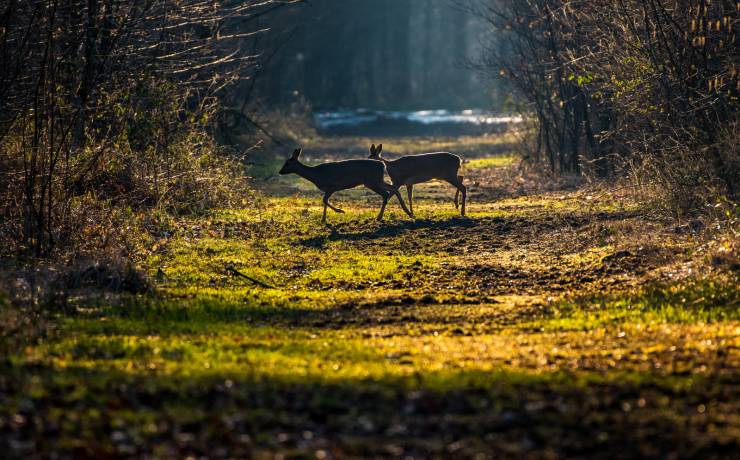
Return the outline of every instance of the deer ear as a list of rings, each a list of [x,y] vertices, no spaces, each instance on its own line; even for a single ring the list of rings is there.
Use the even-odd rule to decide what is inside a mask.
[[[381,144],[379,144],[376,151],[379,155],[381,153],[383,149],[383,145]]]
[[[370,150],[371,155],[375,155],[376,153],[376,148],[375,144],[372,144]]]
[[[302,153],[302,148],[297,148],[293,153],[291,158],[294,159],[298,159]]]

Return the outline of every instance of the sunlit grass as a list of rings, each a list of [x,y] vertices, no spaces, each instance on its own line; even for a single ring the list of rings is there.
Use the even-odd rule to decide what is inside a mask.
[[[468,217],[459,217],[447,193],[434,185],[419,186],[416,220],[406,217],[394,199],[382,224],[375,221],[380,199],[362,190],[343,192],[333,199],[347,214],[330,213],[327,225],[321,224],[321,194],[307,186],[286,196],[265,196],[253,208],[224,210],[174,223],[171,235],[159,238],[143,265],[156,284],[157,294],[100,300],[57,322],[54,333],[11,354],[8,378],[18,390],[0,403],[0,416],[9,420],[32,402],[57,429],[70,449],[101,444],[101,452],[118,452],[117,438],[158,446],[165,433],[184,446],[189,434],[213,426],[216,438],[240,430],[250,435],[240,441],[270,452],[303,452],[305,432],[318,433],[325,427],[354,439],[360,433],[376,445],[403,422],[421,433],[428,417],[453,414],[466,432],[495,431],[490,418],[532,412],[531,425],[553,426],[566,417],[577,427],[583,417],[602,417],[612,430],[614,413],[639,426],[647,416],[688,423],[702,406],[723,437],[731,435],[733,406],[724,389],[737,370],[740,322],[736,276],[712,276],[656,282],[648,277],[651,255],[641,252],[644,222],[626,224],[640,208],[638,203],[595,198],[579,193],[559,193],[470,203]],[[688,242],[665,236],[658,244],[667,254],[684,253]],[[469,162],[468,168],[503,167],[515,157],[497,157]],[[117,436],[99,434],[104,412]],[[284,450],[286,432],[303,439]],[[238,272],[270,286],[258,285]]]
[[[473,169],[496,168],[511,166],[517,163],[521,159],[517,156],[513,155],[502,155],[490,157],[473,159],[466,161],[465,166],[466,169]]]
[[[427,321],[423,316],[399,329],[397,324],[343,324],[320,310],[291,312],[291,307],[261,309],[235,298],[229,302],[210,300],[205,296],[198,300],[185,302],[182,308],[175,303],[155,303],[130,311],[110,311],[114,316],[69,320],[64,326],[63,338],[28,351],[27,360],[43,359],[61,371],[69,367],[93,369],[134,375],[201,379],[216,376],[242,381],[269,379],[284,382],[340,383],[349,381],[398,382],[439,390],[459,388],[490,381],[528,378],[561,380],[563,371],[583,372],[583,378],[593,380],[595,371],[614,369],[614,374],[601,374],[601,381],[619,381],[626,373],[655,382],[686,384],[669,376],[675,352],[691,357],[683,365],[690,366],[694,358],[708,363],[716,350],[738,345],[739,323],[726,322],[709,330],[695,317],[691,324],[670,324],[665,317],[651,316],[641,319],[633,314],[613,315],[606,323],[603,316],[596,316],[594,321],[575,315],[569,328],[556,320],[542,324],[547,331],[534,335],[526,331],[527,324],[498,333],[469,334],[475,331],[475,315],[467,315],[470,322],[452,325],[435,322],[432,314]],[[455,306],[429,306],[429,310],[442,309],[455,310]]]
[[[734,322],[740,327],[740,293],[737,288],[738,279],[732,276],[730,279],[696,280],[686,283],[651,286],[633,294],[595,296],[574,300],[566,300],[552,306],[552,315],[544,320],[525,325],[525,327],[538,328],[542,330],[565,331],[592,330],[599,327],[616,326],[627,324],[692,324],[705,325],[721,322]]]
[[[451,138],[443,137],[394,137],[390,138],[344,137],[327,137],[303,140],[303,146],[318,152],[337,149],[344,151],[356,152],[357,157],[369,154],[369,149],[372,144],[383,144],[385,152],[390,155],[403,155],[442,151],[448,151],[454,153],[473,152],[480,156],[488,155],[499,146],[511,144],[517,142],[517,136],[515,132],[504,133],[504,134],[476,136],[464,136]]]

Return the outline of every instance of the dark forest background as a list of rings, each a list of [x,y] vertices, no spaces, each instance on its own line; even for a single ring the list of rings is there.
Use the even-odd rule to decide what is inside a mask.
[[[479,57],[486,33],[483,21],[449,1],[429,0],[348,0],[339,2],[331,0],[316,0],[300,9],[285,9],[272,19],[273,24],[280,24],[266,44],[271,51],[260,69],[257,88],[265,103],[281,105],[292,103],[298,95],[317,109],[352,108],[359,107],[397,110],[438,108],[443,109],[488,108],[500,104],[493,93],[466,65]]]

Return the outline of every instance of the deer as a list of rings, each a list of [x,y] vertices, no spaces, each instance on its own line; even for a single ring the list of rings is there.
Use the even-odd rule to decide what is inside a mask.
[[[377,220],[382,221],[386,206],[390,198],[394,195],[399,199],[401,206],[406,214],[413,215],[405,205],[397,189],[386,183],[384,179],[386,168],[383,162],[376,160],[349,160],[325,163],[317,166],[308,166],[299,161],[303,149],[298,148],[294,152],[279,171],[279,175],[296,174],[311,182],[324,193],[323,201],[324,205],[322,223],[326,224],[327,208],[342,214],[346,212],[332,205],[329,201],[330,197],[336,192],[353,188],[362,185],[381,196],[383,201]]]
[[[460,157],[448,152],[440,152],[403,156],[395,160],[386,160],[381,155],[384,146],[380,144],[376,147],[373,143],[371,147],[369,159],[382,161],[385,165],[395,191],[405,184],[407,189],[410,211],[413,218],[413,185],[436,179],[445,181],[456,187],[455,202],[456,209],[460,209],[459,196],[462,193],[461,215],[465,217],[467,190],[463,182],[463,176],[459,175],[462,161]]]

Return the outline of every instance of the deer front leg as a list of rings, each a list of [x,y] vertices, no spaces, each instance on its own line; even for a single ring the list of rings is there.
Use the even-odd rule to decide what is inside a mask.
[[[382,188],[378,188],[377,191],[374,187],[373,190],[374,191],[379,194],[383,198],[383,202],[382,203],[381,208],[377,217],[377,221],[381,221],[383,220],[384,212],[388,202],[391,195],[388,191],[383,190]]]
[[[335,207],[329,203],[329,198],[331,197],[332,193],[325,193],[323,200],[325,207],[325,212],[327,206],[334,211],[341,214],[345,213],[344,211],[340,209]]]
[[[401,206],[405,213],[411,217],[414,217],[413,212],[408,209],[405,204],[399,192],[398,191],[400,187],[393,186],[389,186],[388,184],[383,183],[384,188],[390,193],[389,197],[392,196],[396,196]]]
[[[389,193],[385,193],[381,196],[383,196],[383,202],[381,208],[377,217],[377,221],[382,221],[383,219],[385,209],[387,205],[389,198]]]

